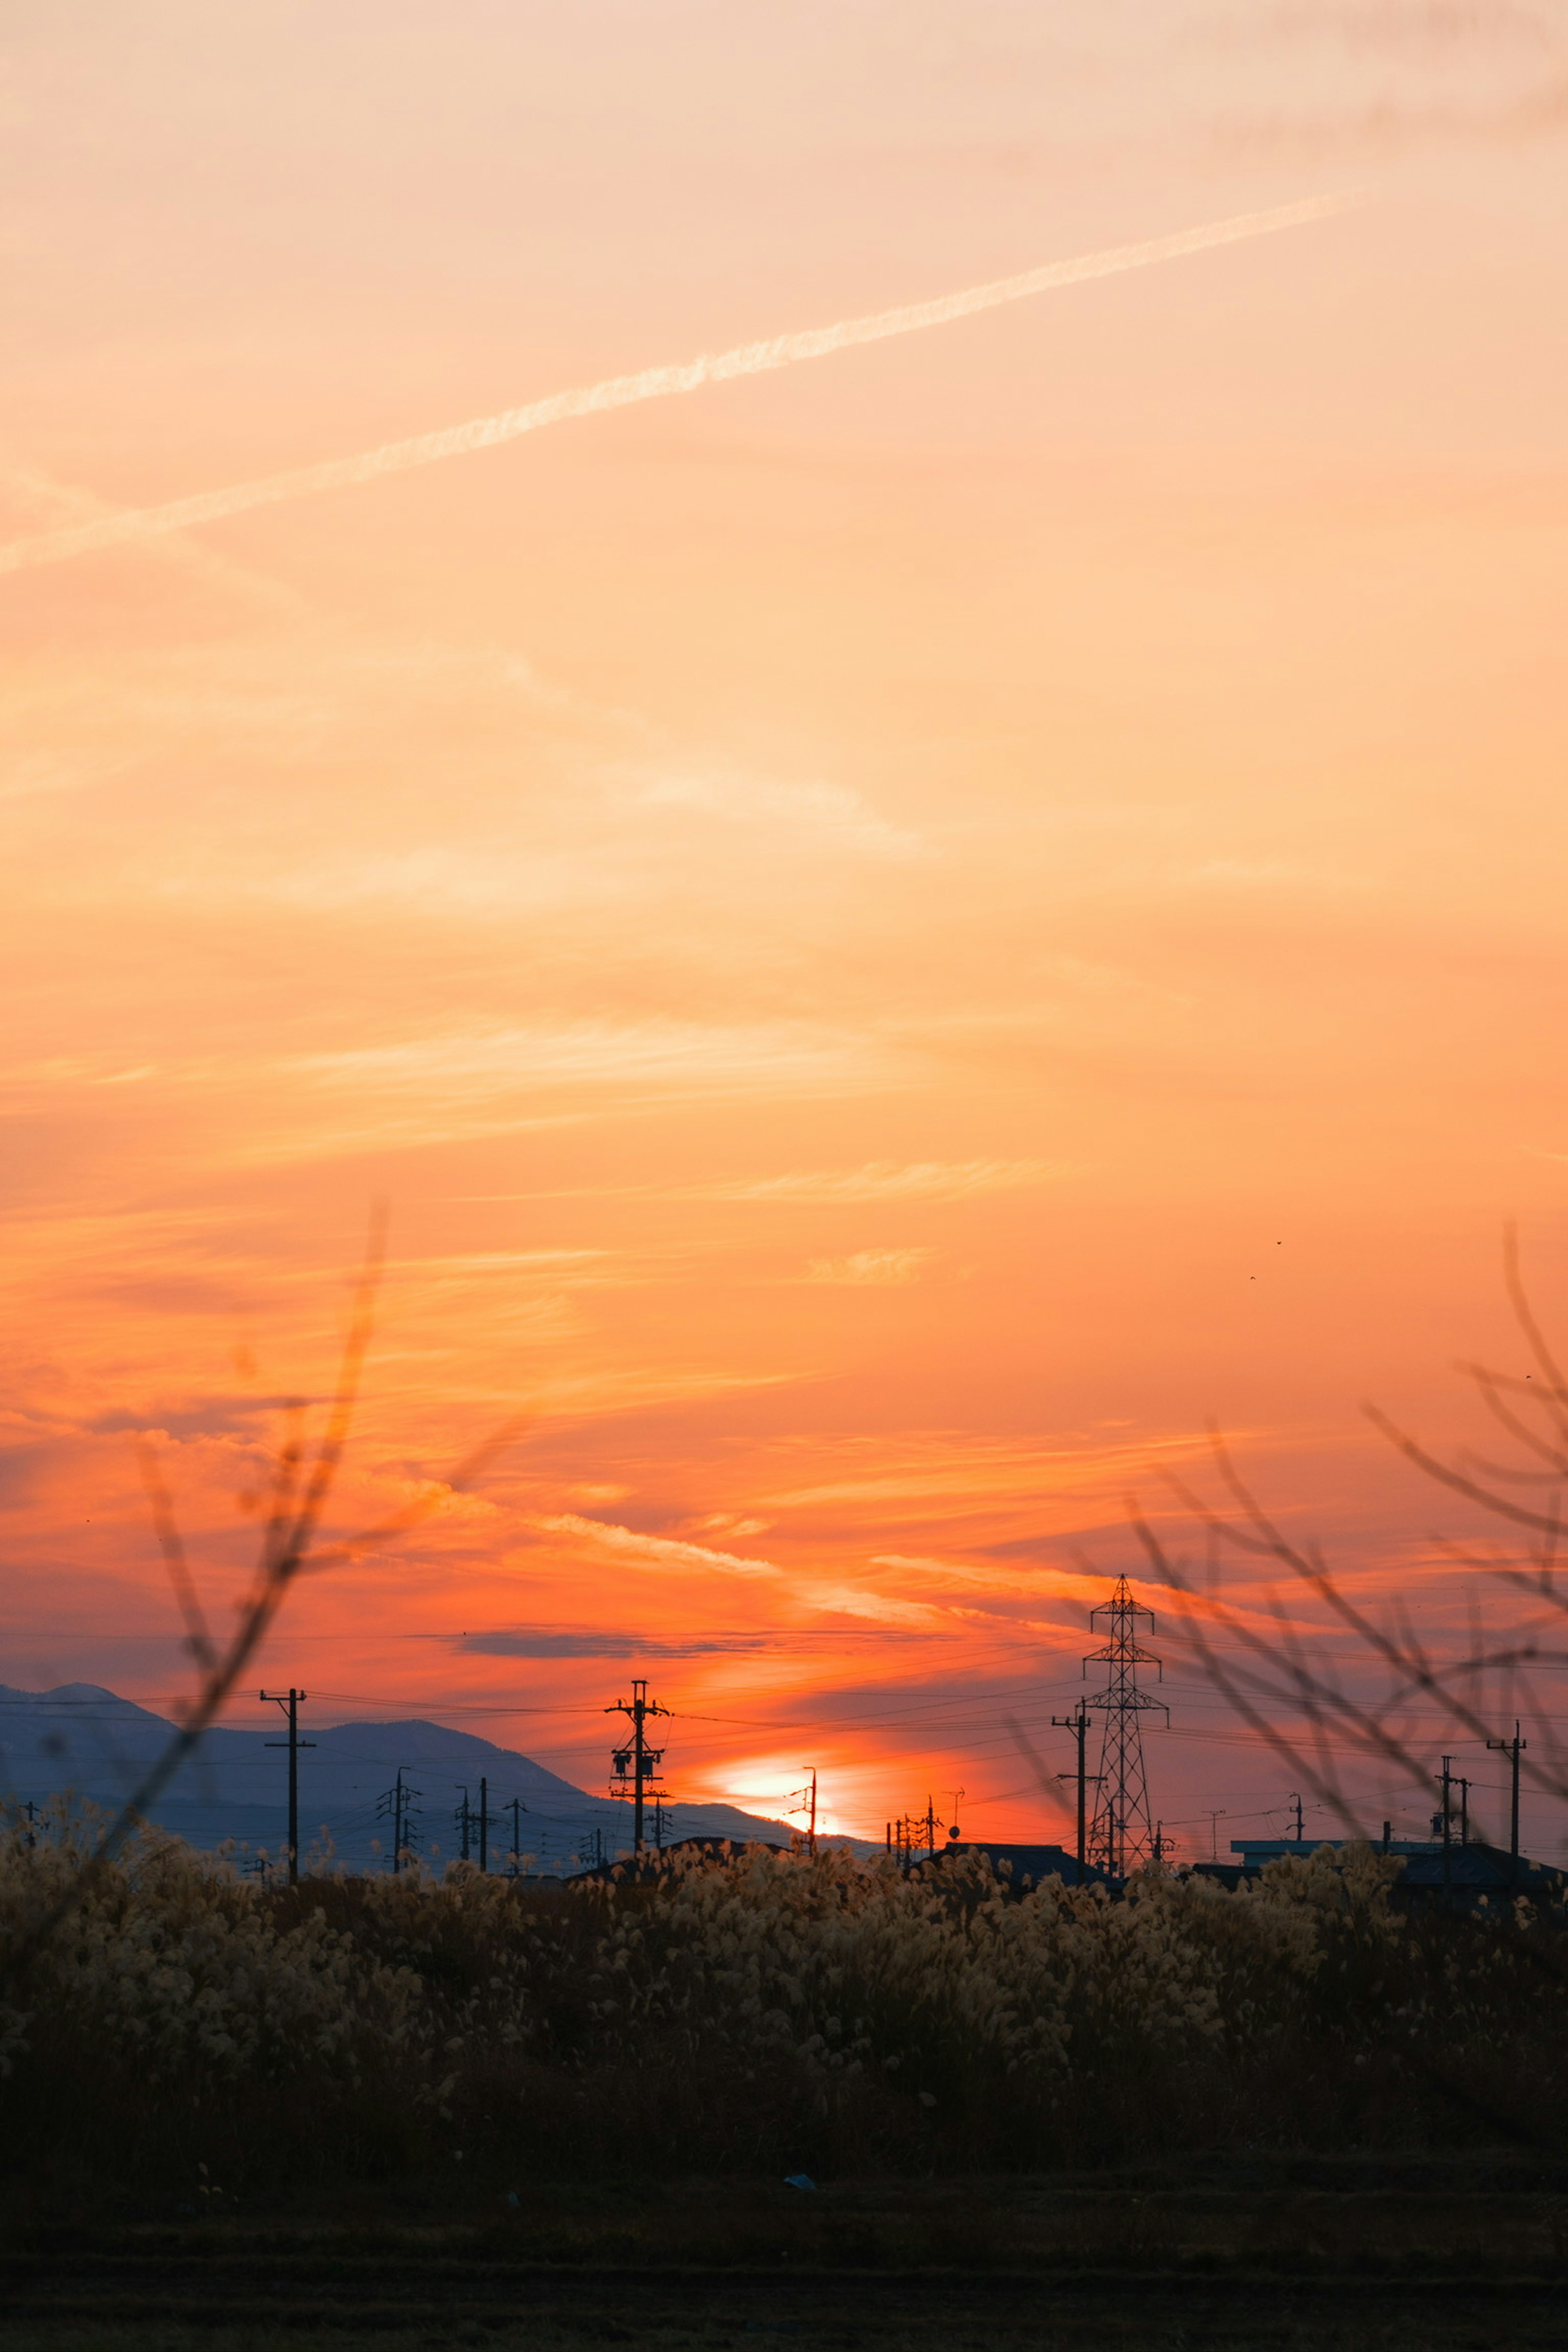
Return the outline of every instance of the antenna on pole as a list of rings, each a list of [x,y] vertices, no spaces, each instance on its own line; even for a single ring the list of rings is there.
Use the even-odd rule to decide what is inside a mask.
[[[1110,1877],[1123,1877],[1139,1864],[1153,1859],[1154,1840],[1142,1745],[1141,1715],[1154,1710],[1170,1717],[1167,1706],[1139,1690],[1137,1670],[1141,1664],[1153,1664],[1163,1676],[1163,1661],[1142,1647],[1136,1637],[1136,1621],[1146,1617],[1152,1631],[1153,1612],[1136,1603],[1125,1575],[1118,1579],[1110,1601],[1090,1611],[1091,1629],[1105,1619],[1108,1639],[1104,1646],[1083,1660],[1108,1666],[1106,1688],[1086,1697],[1084,1705],[1104,1714],[1099,1793],[1089,1843],[1091,1857]]]

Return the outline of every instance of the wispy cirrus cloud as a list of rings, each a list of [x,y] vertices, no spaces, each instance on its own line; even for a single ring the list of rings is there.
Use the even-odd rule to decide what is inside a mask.
[[[767,1644],[766,1633],[677,1639],[647,1636],[637,1632],[503,1628],[476,1633],[465,1633],[455,1638],[455,1648],[479,1655],[546,1659],[654,1658],[674,1660],[695,1656],[751,1654]]]
[[[849,1168],[786,1171],[773,1174],[724,1177],[688,1184],[574,1187],[570,1197],[645,1201],[736,1202],[811,1209],[886,1202],[932,1203],[961,1201],[980,1194],[1064,1180],[1079,1172],[1079,1162],[1035,1159],[904,1162],[878,1160]],[[481,1200],[521,1200],[563,1197],[553,1191],[473,1196]]]
[[[1282,56],[1290,58],[1289,94],[1238,110],[1215,124],[1215,145],[1224,154],[1261,154],[1300,167],[1320,161],[1385,160],[1422,147],[1475,143],[1512,144],[1555,134],[1568,125],[1568,47],[1560,10],[1492,0],[1278,0],[1194,28],[1195,40],[1273,63]]]
[[[889,1553],[874,1555],[871,1565],[922,1578],[952,1590],[973,1590],[997,1596],[1009,1595],[1041,1600],[1066,1593],[1069,1595],[1093,1591],[1096,1599],[1101,1596],[1103,1575],[1082,1569],[1068,1569],[1056,1564],[1044,1565],[1024,1575],[1013,1574],[994,1562],[983,1568],[957,1564],[932,1557]]]
[[[804,1280],[810,1284],[841,1286],[902,1286],[919,1281],[935,1254],[928,1247],[885,1247],[867,1249],[843,1256],[817,1258],[811,1262]]]
[[[423,1097],[494,1093],[522,1085],[548,1083],[748,1086],[848,1084],[868,1076],[866,1049],[860,1042],[784,1022],[749,1025],[672,1021],[620,1024],[588,1021],[451,1032],[301,1056],[289,1066],[300,1076],[336,1087],[344,1083],[416,1091]]]
[[[801,1591],[812,1607],[823,1612],[841,1614],[913,1631],[940,1631],[952,1625],[952,1612],[927,1603],[908,1601],[848,1585],[815,1584]]]
[[[805,843],[863,856],[906,858],[921,855],[923,845],[918,835],[884,819],[855,790],[829,783],[785,783],[743,776],[664,776],[646,785],[639,796],[645,805],[705,814],[731,824],[763,828],[773,839],[795,835]]]
[[[728,1179],[679,1189],[667,1197],[816,1206],[878,1202],[930,1202],[964,1199],[977,1193],[1015,1188],[1045,1181],[1069,1172],[1069,1163],[1039,1160],[980,1160],[965,1161],[870,1162],[849,1169],[790,1171],[772,1175]]]
[[[784,1572],[772,1561],[733,1554],[678,1539],[645,1534],[619,1525],[568,1513],[539,1517],[531,1523],[542,1532],[564,1536],[637,1565],[666,1568],[681,1568],[749,1578],[777,1579]]]

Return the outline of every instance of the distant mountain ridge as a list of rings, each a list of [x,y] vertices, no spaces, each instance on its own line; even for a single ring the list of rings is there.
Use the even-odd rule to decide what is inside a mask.
[[[460,1851],[456,1815],[465,1786],[477,1811],[481,1776],[488,1784],[490,1866],[507,1868],[516,1824],[520,1852],[535,1870],[567,1870],[631,1850],[631,1808],[621,1801],[592,1795],[517,1751],[427,1719],[322,1724],[301,1721],[301,1735],[315,1743],[300,1759],[300,1845],[304,1854],[324,1846],[352,1869],[385,1865],[390,1825],[378,1810],[400,1767],[416,1797],[414,1850],[437,1864]],[[0,1684],[0,1788],[13,1802],[41,1802],[67,1791],[104,1803],[121,1803],[177,1729],[172,1722],[100,1685],[75,1682],[37,1694]],[[282,1712],[259,1709],[257,1730],[216,1727],[150,1811],[157,1823],[207,1849],[234,1839],[241,1848],[276,1850],[287,1840],[286,1754],[273,1744],[284,1735]],[[792,1826],[725,1804],[680,1802],[663,1807],[665,1843],[695,1834],[788,1843]]]

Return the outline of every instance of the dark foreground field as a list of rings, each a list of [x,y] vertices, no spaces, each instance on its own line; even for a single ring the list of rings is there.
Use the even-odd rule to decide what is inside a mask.
[[[0,1843],[0,2352],[268,2352],[312,2341],[349,2347],[731,2346],[773,2337],[878,2352],[996,2347],[1521,2348],[1568,2343],[1568,1945],[1555,1916],[1402,1912],[1389,1864],[1365,1849],[1279,1863],[1247,1890],[1151,1873],[1113,1901],[1096,1889],[1014,1890],[965,1864],[925,1874],[755,1850],[563,1890],[455,1871],[263,1885],[149,1835],[103,1869],[70,1821]]]
[[[718,2348],[785,2337],[807,2352],[860,2346],[869,2352],[984,2352],[984,2347],[1266,2347],[1513,2352],[1562,2345],[1568,2335],[1568,2169],[1508,2156],[1260,2164],[1106,2176],[915,2184],[828,2183],[815,2192],[753,2184],[659,2184],[628,2146],[620,2187],[556,2188],[463,2220],[392,2195],[260,2213],[96,2221],[90,2212],[41,2219],[14,2202],[0,2258],[0,2339],[10,2352],[265,2352],[311,2343],[385,2352],[465,2346],[587,2352],[601,2345]]]

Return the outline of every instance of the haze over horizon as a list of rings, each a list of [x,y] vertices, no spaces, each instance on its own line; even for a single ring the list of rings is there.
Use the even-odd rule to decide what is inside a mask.
[[[928,1798],[986,1836],[1058,1840],[1070,1822],[1008,1727],[1062,1772],[1091,1609],[1125,1570],[1155,1612],[1173,1727],[1148,1734],[1155,1807],[1186,1852],[1283,1818],[1289,1780],[1203,1682],[1127,1526],[1133,1496],[1200,1568],[1203,1548],[1160,1474],[1204,1482],[1210,1415],[1271,1507],[1431,1642],[1465,1627],[1473,1578],[1441,1545],[1491,1530],[1401,1463],[1360,1414],[1370,1396],[1442,1450],[1479,1435],[1456,1358],[1525,1371],[1498,1272],[1510,1214],[1544,1321],[1568,1331],[1563,896],[1567,26],[1546,5],[1115,0],[1089,18],[1051,0],[498,8],[486,0],[252,12],[91,0],[9,23],[0,541],[33,540],[405,442],[549,396],[1288,205],[1354,196],[1354,208],[485,448],[3,576],[5,868],[2,1680],[30,1688],[89,1680],[167,1710],[189,1676],[133,1452],[154,1441],[215,1625],[237,1596],[284,1399],[325,1393],[373,1201],[391,1204],[390,1270],[335,1528],[384,1517],[514,1414],[520,1440],[403,1538],[300,1584],[258,1666],[347,1719],[410,1713],[470,1727],[598,1790],[630,1675],[667,1705],[671,1790],[769,1813],[817,1766],[826,1826],[868,1837]],[[1275,1580],[1233,1562],[1226,1589],[1264,1625]],[[1527,1800],[1526,1843],[1562,1853],[1560,1808]],[[1475,1808],[1496,1829],[1502,1772],[1480,1759]],[[1416,1812],[1363,1769],[1368,1819]]]

